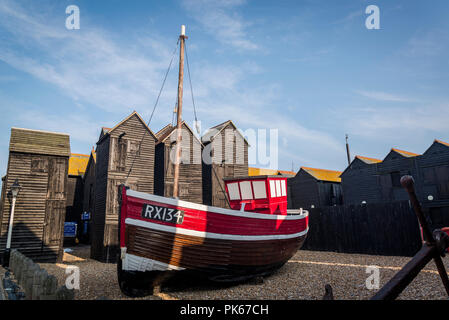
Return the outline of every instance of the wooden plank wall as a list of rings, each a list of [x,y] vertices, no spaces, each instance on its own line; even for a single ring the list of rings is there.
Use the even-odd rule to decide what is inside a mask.
[[[212,142],[212,151],[213,163],[210,165],[203,164],[204,183],[203,192],[210,192],[210,195],[206,194],[203,198],[205,204],[225,208],[229,208],[224,192],[225,188],[223,178],[227,177],[248,176],[248,145],[240,135],[236,133],[235,129],[230,122],[215,138]],[[211,170],[215,168],[215,173]],[[219,163],[221,158],[222,164]],[[209,191],[206,189],[210,186]],[[221,144],[221,148],[217,147]]]
[[[201,143],[197,140],[189,129],[183,124],[183,136],[181,144],[183,150],[181,157],[181,161],[179,175],[179,199],[197,203],[203,203],[202,186]],[[173,196],[174,164],[171,160],[170,154],[175,152],[175,140],[176,131],[174,131],[170,137],[156,146],[155,173],[155,185],[158,184],[158,190],[154,193],[168,197]],[[162,183],[158,180],[162,178]]]
[[[95,167],[95,192],[94,211],[92,215],[91,222],[91,258],[100,260],[103,256],[104,240],[105,215],[106,207],[107,185],[108,173],[109,153],[110,137],[106,136],[97,146],[97,159]]]
[[[11,152],[9,158],[7,176],[5,180],[5,184],[7,191],[17,178],[22,188],[17,199],[14,217],[14,224],[12,238],[12,248],[17,249],[24,254],[37,261],[61,261],[62,257],[63,228],[65,217],[65,209],[67,189],[68,157],[37,155]],[[0,235],[0,248],[5,249],[6,243],[11,206],[10,201],[6,199],[4,203]]]
[[[153,194],[154,188],[154,167],[155,137],[147,131],[146,127],[140,120],[137,115],[133,115],[117,127],[99,143],[97,149],[95,207],[95,222],[93,220],[91,257],[106,262],[116,262],[119,250],[118,235],[118,215],[119,211],[118,196],[118,186],[125,181],[132,163],[135,160],[127,185],[134,190]],[[140,142],[144,136],[139,156],[135,157]]]
[[[407,256],[413,256],[421,247],[421,241],[419,227],[416,216],[408,201],[383,204],[382,203],[353,206],[338,206],[309,209],[309,232],[303,249],[311,250],[380,255]]]

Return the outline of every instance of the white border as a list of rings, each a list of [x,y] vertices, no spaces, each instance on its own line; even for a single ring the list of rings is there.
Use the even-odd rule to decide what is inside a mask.
[[[238,235],[222,234],[214,233],[185,229],[184,228],[168,226],[130,218],[126,218],[125,222],[126,224],[155,230],[159,230],[176,234],[179,234],[204,238],[227,240],[243,240],[247,241],[288,239],[300,237],[307,234],[309,228],[301,232],[293,234],[271,235]]]
[[[300,209],[301,214],[285,215],[264,214],[252,212],[240,211],[210,206],[179,200],[177,199],[164,197],[150,194],[136,191],[129,189],[125,192],[129,196],[151,201],[168,204],[173,206],[191,209],[196,210],[205,211],[227,215],[249,218],[272,220],[298,220],[306,218],[308,215],[308,211]]]

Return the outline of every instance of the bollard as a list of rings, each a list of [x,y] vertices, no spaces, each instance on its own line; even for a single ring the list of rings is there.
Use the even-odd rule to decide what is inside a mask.
[[[32,292],[32,299],[35,300],[41,300],[41,297],[43,294],[44,287],[43,289],[44,282],[48,275],[47,271],[43,269],[41,269],[35,273],[33,281]]]
[[[44,280],[43,283],[43,293],[40,300],[55,300],[55,295],[57,288],[57,278],[52,275],[47,275]]]
[[[74,294],[74,289],[69,289],[64,285],[57,289],[55,296],[56,300],[73,300],[74,298],[75,292]]]
[[[40,270],[40,268],[37,264],[33,263],[29,268],[26,275],[25,280],[23,287],[26,297],[27,300],[33,300],[33,296],[32,293],[34,277],[36,273]]]

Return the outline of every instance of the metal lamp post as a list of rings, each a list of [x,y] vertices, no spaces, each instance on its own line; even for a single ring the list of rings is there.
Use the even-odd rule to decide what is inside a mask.
[[[10,193],[12,197],[12,203],[10,216],[9,221],[8,233],[6,247],[4,252],[3,261],[3,267],[9,267],[10,254],[11,246],[12,230],[14,218],[14,214],[16,199],[21,188],[21,187],[17,178],[11,187],[10,192]]]

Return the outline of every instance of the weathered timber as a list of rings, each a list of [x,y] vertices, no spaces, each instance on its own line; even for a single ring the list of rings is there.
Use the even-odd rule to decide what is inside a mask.
[[[17,198],[14,216],[11,247],[18,250],[37,261],[60,261],[62,257],[63,227],[65,218],[67,191],[68,161],[70,154],[70,143],[68,134],[64,134],[25,129],[11,128],[11,134],[10,149],[7,172],[4,182],[4,186],[1,209],[0,236],[0,253],[5,249],[11,208],[11,202],[7,193],[13,183],[17,178],[22,187]]]
[[[108,262],[117,262],[118,244],[117,228],[119,207],[118,198],[118,185],[124,183],[133,190],[149,193],[154,193],[154,158],[156,137],[137,113],[133,113],[111,129],[103,128],[97,145],[95,171],[94,211],[92,215],[91,230],[91,257],[98,260]]]

